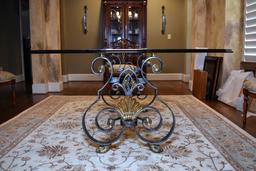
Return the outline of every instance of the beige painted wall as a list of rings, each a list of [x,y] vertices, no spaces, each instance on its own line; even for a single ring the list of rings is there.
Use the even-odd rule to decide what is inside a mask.
[[[62,31],[61,29],[62,39],[62,49],[76,49],[97,48],[101,48],[102,31],[101,12],[101,0],[61,0],[61,25]],[[62,64],[63,70],[63,74],[90,73],[90,63],[92,60],[97,54],[68,54],[63,56]],[[85,35],[82,31],[82,24],[83,9],[84,5],[87,5],[88,11],[87,13],[88,17],[88,33]]]
[[[102,47],[102,32],[103,28],[101,20],[102,11],[101,8],[101,0],[61,0],[62,8],[61,16],[62,30],[62,49],[96,48]],[[187,18],[186,14],[187,10],[186,5],[186,0],[148,0],[147,29],[147,48],[186,48],[186,28]],[[62,66],[63,70],[63,74],[74,73],[90,73],[90,63],[95,54],[87,55],[75,55],[63,55]],[[185,54],[160,54],[165,63],[165,67],[164,72],[169,73],[185,73]],[[88,32],[86,35],[82,33],[81,22],[83,14],[83,6],[87,4],[88,10]],[[166,35],[161,35],[161,8],[163,4],[166,8],[165,12],[167,19]],[[167,34],[171,34],[172,38],[171,40],[167,40]]]
[[[147,48],[186,48],[186,22],[187,24],[186,17],[186,0],[148,0],[148,4],[147,27]],[[185,69],[185,54],[159,54],[162,58],[164,62],[165,67],[163,72],[170,73],[183,73]],[[166,34],[162,35],[161,32],[161,8],[163,4],[165,7],[165,12],[167,19]],[[167,40],[167,34],[171,34],[172,38],[171,40]]]

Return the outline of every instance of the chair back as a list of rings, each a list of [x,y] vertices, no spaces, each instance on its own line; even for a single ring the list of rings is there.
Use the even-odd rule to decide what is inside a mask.
[[[111,43],[113,49],[132,49],[137,48],[137,46],[136,42],[131,41],[127,39],[122,39],[115,41]]]
[[[127,39],[121,39],[116,41],[115,41],[111,43],[111,45],[113,49],[133,49],[137,48],[137,43]],[[121,63],[124,64],[130,64],[137,65],[137,55],[135,54],[115,54],[121,59]]]
[[[240,68],[244,70],[245,71],[249,71],[253,72],[255,77],[256,77],[256,63],[254,62],[241,62]]]

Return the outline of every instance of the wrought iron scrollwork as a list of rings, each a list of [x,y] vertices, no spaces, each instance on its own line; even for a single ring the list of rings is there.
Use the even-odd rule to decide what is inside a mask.
[[[148,81],[146,77],[145,68],[151,68],[153,73],[158,73],[162,71],[163,67],[163,63],[161,59],[153,54],[152,56],[142,59],[143,54],[139,57],[141,62],[137,62],[137,66],[134,66],[123,68],[113,83],[113,73],[114,71],[113,66],[113,62],[102,54],[93,60],[91,65],[91,69],[94,74],[103,74],[107,69],[110,73],[110,76],[104,84],[98,91],[96,101],[88,107],[83,116],[82,123],[84,131],[89,139],[94,143],[98,145],[96,152],[101,153],[107,152],[110,148],[112,144],[116,143],[124,133],[126,128],[130,128],[135,129],[136,136],[150,146],[150,150],[157,153],[162,152],[161,146],[160,145],[169,138],[173,131],[175,126],[175,117],[170,107],[158,97],[158,91],[157,87]],[[102,92],[106,89],[110,89],[115,92],[116,92],[115,97],[110,95],[111,98],[105,96]],[[153,96],[143,95],[143,92],[146,87],[153,91]],[[112,57],[117,59],[114,63],[116,64],[123,65],[121,59],[119,61],[117,56]],[[157,109],[161,106],[161,110]]]

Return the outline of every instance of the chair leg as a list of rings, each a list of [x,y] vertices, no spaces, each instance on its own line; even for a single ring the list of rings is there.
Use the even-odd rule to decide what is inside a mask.
[[[244,99],[243,108],[243,124],[242,125],[244,129],[246,125],[247,114],[248,106],[248,97],[245,93],[244,95]]]
[[[15,87],[15,83],[16,83],[14,79],[11,83],[12,97],[12,102],[14,106],[16,103],[16,96]]]

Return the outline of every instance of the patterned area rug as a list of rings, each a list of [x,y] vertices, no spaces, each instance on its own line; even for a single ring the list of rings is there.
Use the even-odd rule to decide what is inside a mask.
[[[168,103],[174,112],[176,117],[176,125],[174,133],[163,146],[164,152],[159,155],[150,151],[147,146],[137,139],[132,130],[126,131],[124,137],[105,154],[99,154],[95,153],[95,147],[89,142],[82,129],[81,121],[84,111],[96,98],[92,96],[52,96],[48,98],[22,113],[13,119],[5,123],[0,126],[0,170],[71,170],[75,171],[86,170],[124,170],[128,171],[139,170],[217,170],[256,170],[256,140],[241,129],[227,120],[221,115],[199,101],[192,96],[187,95],[183,96],[161,96],[161,99]],[[156,104],[160,110],[166,110],[160,105]]]

